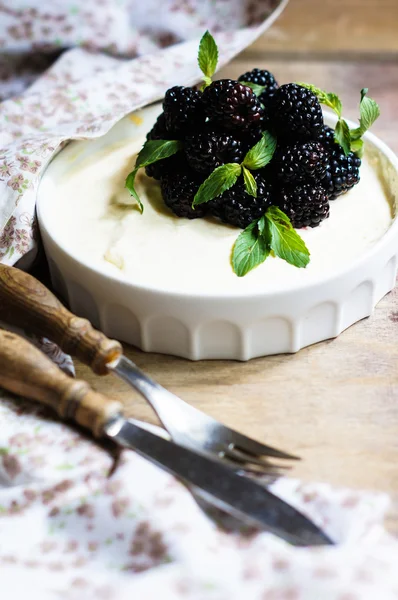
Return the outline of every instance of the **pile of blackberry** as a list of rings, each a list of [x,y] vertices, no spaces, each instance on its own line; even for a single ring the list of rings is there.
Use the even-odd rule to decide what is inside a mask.
[[[279,86],[272,74],[265,70],[254,69],[235,80],[225,79],[214,81],[202,91],[194,88],[176,86],[167,91],[163,105],[163,112],[147,136],[149,140],[181,140],[183,149],[173,156],[146,167],[146,174],[159,180],[165,204],[178,216],[192,219],[212,215],[233,226],[244,228],[257,219],[272,205],[276,205],[288,215],[294,227],[316,227],[329,216],[329,201],[346,192],[359,182],[360,159],[351,152],[347,157],[340,146],[334,141],[333,130],[324,124],[321,106],[316,96],[308,89],[293,83]],[[269,131],[277,138],[277,147],[271,162],[264,168],[252,172],[257,184],[257,197],[250,196],[246,191],[241,174],[235,185],[210,202],[192,208],[193,199],[201,183],[218,167],[226,163],[241,163],[249,149],[260,140],[265,129]],[[251,83],[264,88],[259,97],[244,83]]]

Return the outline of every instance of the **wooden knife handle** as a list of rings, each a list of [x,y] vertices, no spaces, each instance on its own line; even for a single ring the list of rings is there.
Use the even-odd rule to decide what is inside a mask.
[[[122,355],[122,347],[119,342],[109,339],[102,333],[94,329],[88,320],[77,317],[67,310],[47,288],[32,276],[18,269],[0,264],[0,321],[22,328],[27,329],[39,336],[47,337],[54,342],[67,353],[77,357],[97,374],[102,375],[108,372],[107,364]]]
[[[121,404],[106,397],[92,389],[87,382],[69,377],[64,373],[46,356],[32,344],[16,334],[0,329],[0,386],[11,392],[37,401],[52,408],[63,419],[73,419],[80,425],[88,429],[96,436],[101,436],[105,424],[112,418],[121,413]]]

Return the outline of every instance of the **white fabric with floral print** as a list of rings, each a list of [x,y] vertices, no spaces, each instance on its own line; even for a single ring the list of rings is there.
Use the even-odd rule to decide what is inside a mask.
[[[0,391],[0,595],[7,600],[95,600],[153,599],[222,600],[390,600],[398,597],[398,544],[381,526],[389,501],[384,495],[332,489],[329,485],[305,484],[284,478],[272,483],[272,490],[308,514],[340,543],[334,548],[296,549],[269,534],[226,534],[199,509],[191,495],[177,481],[130,451],[124,453],[120,466],[111,477],[112,458],[108,451],[67,425],[57,422],[49,412]],[[0,106],[0,261],[12,265],[23,257],[26,266],[36,253],[37,241],[34,216],[35,196],[39,178],[51,158],[69,139],[90,138],[105,134],[124,114],[160,98],[170,85],[192,83],[199,79],[196,57],[198,39],[207,27],[216,35],[223,64],[255,38],[267,25],[267,19],[283,0],[90,0],[81,3],[68,0],[16,0],[0,3],[0,92],[5,100]],[[67,370],[73,368],[70,360],[48,341],[35,341]]]

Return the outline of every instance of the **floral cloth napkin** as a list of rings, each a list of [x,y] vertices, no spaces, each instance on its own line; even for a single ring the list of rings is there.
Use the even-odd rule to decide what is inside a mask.
[[[284,477],[272,484],[271,489],[310,516],[340,543],[332,548],[296,549],[267,533],[249,535],[225,533],[199,509],[191,495],[177,481],[130,451],[124,453],[120,467],[111,475],[112,458],[108,451],[69,427],[56,421],[47,411],[0,391],[0,595],[8,600],[90,600],[173,599],[202,600],[386,600],[398,598],[397,541],[386,533],[382,522],[389,503],[385,495],[332,489],[329,485],[305,484]],[[35,196],[39,178],[52,156],[71,138],[91,138],[105,134],[124,114],[162,97],[166,89],[175,84],[191,84],[199,79],[196,57],[198,39],[207,27],[216,35],[222,65],[252,41],[265,28],[283,6],[286,0],[86,0],[80,3],[66,0],[18,0],[0,3],[0,92],[5,100],[0,106],[0,261],[29,267],[38,249],[34,216]],[[39,343],[67,371],[73,368],[70,361],[48,342]]]

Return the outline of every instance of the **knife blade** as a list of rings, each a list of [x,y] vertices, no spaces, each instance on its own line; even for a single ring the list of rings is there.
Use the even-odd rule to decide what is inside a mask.
[[[141,427],[135,422],[119,417],[104,426],[105,435],[123,446],[134,450],[139,454],[178,478],[188,485],[192,485],[204,491],[213,504],[231,515],[256,528],[268,530],[291,544],[299,546],[332,545],[333,541],[316,525],[299,511],[255,481],[238,474],[207,456],[187,448],[182,447]]]

